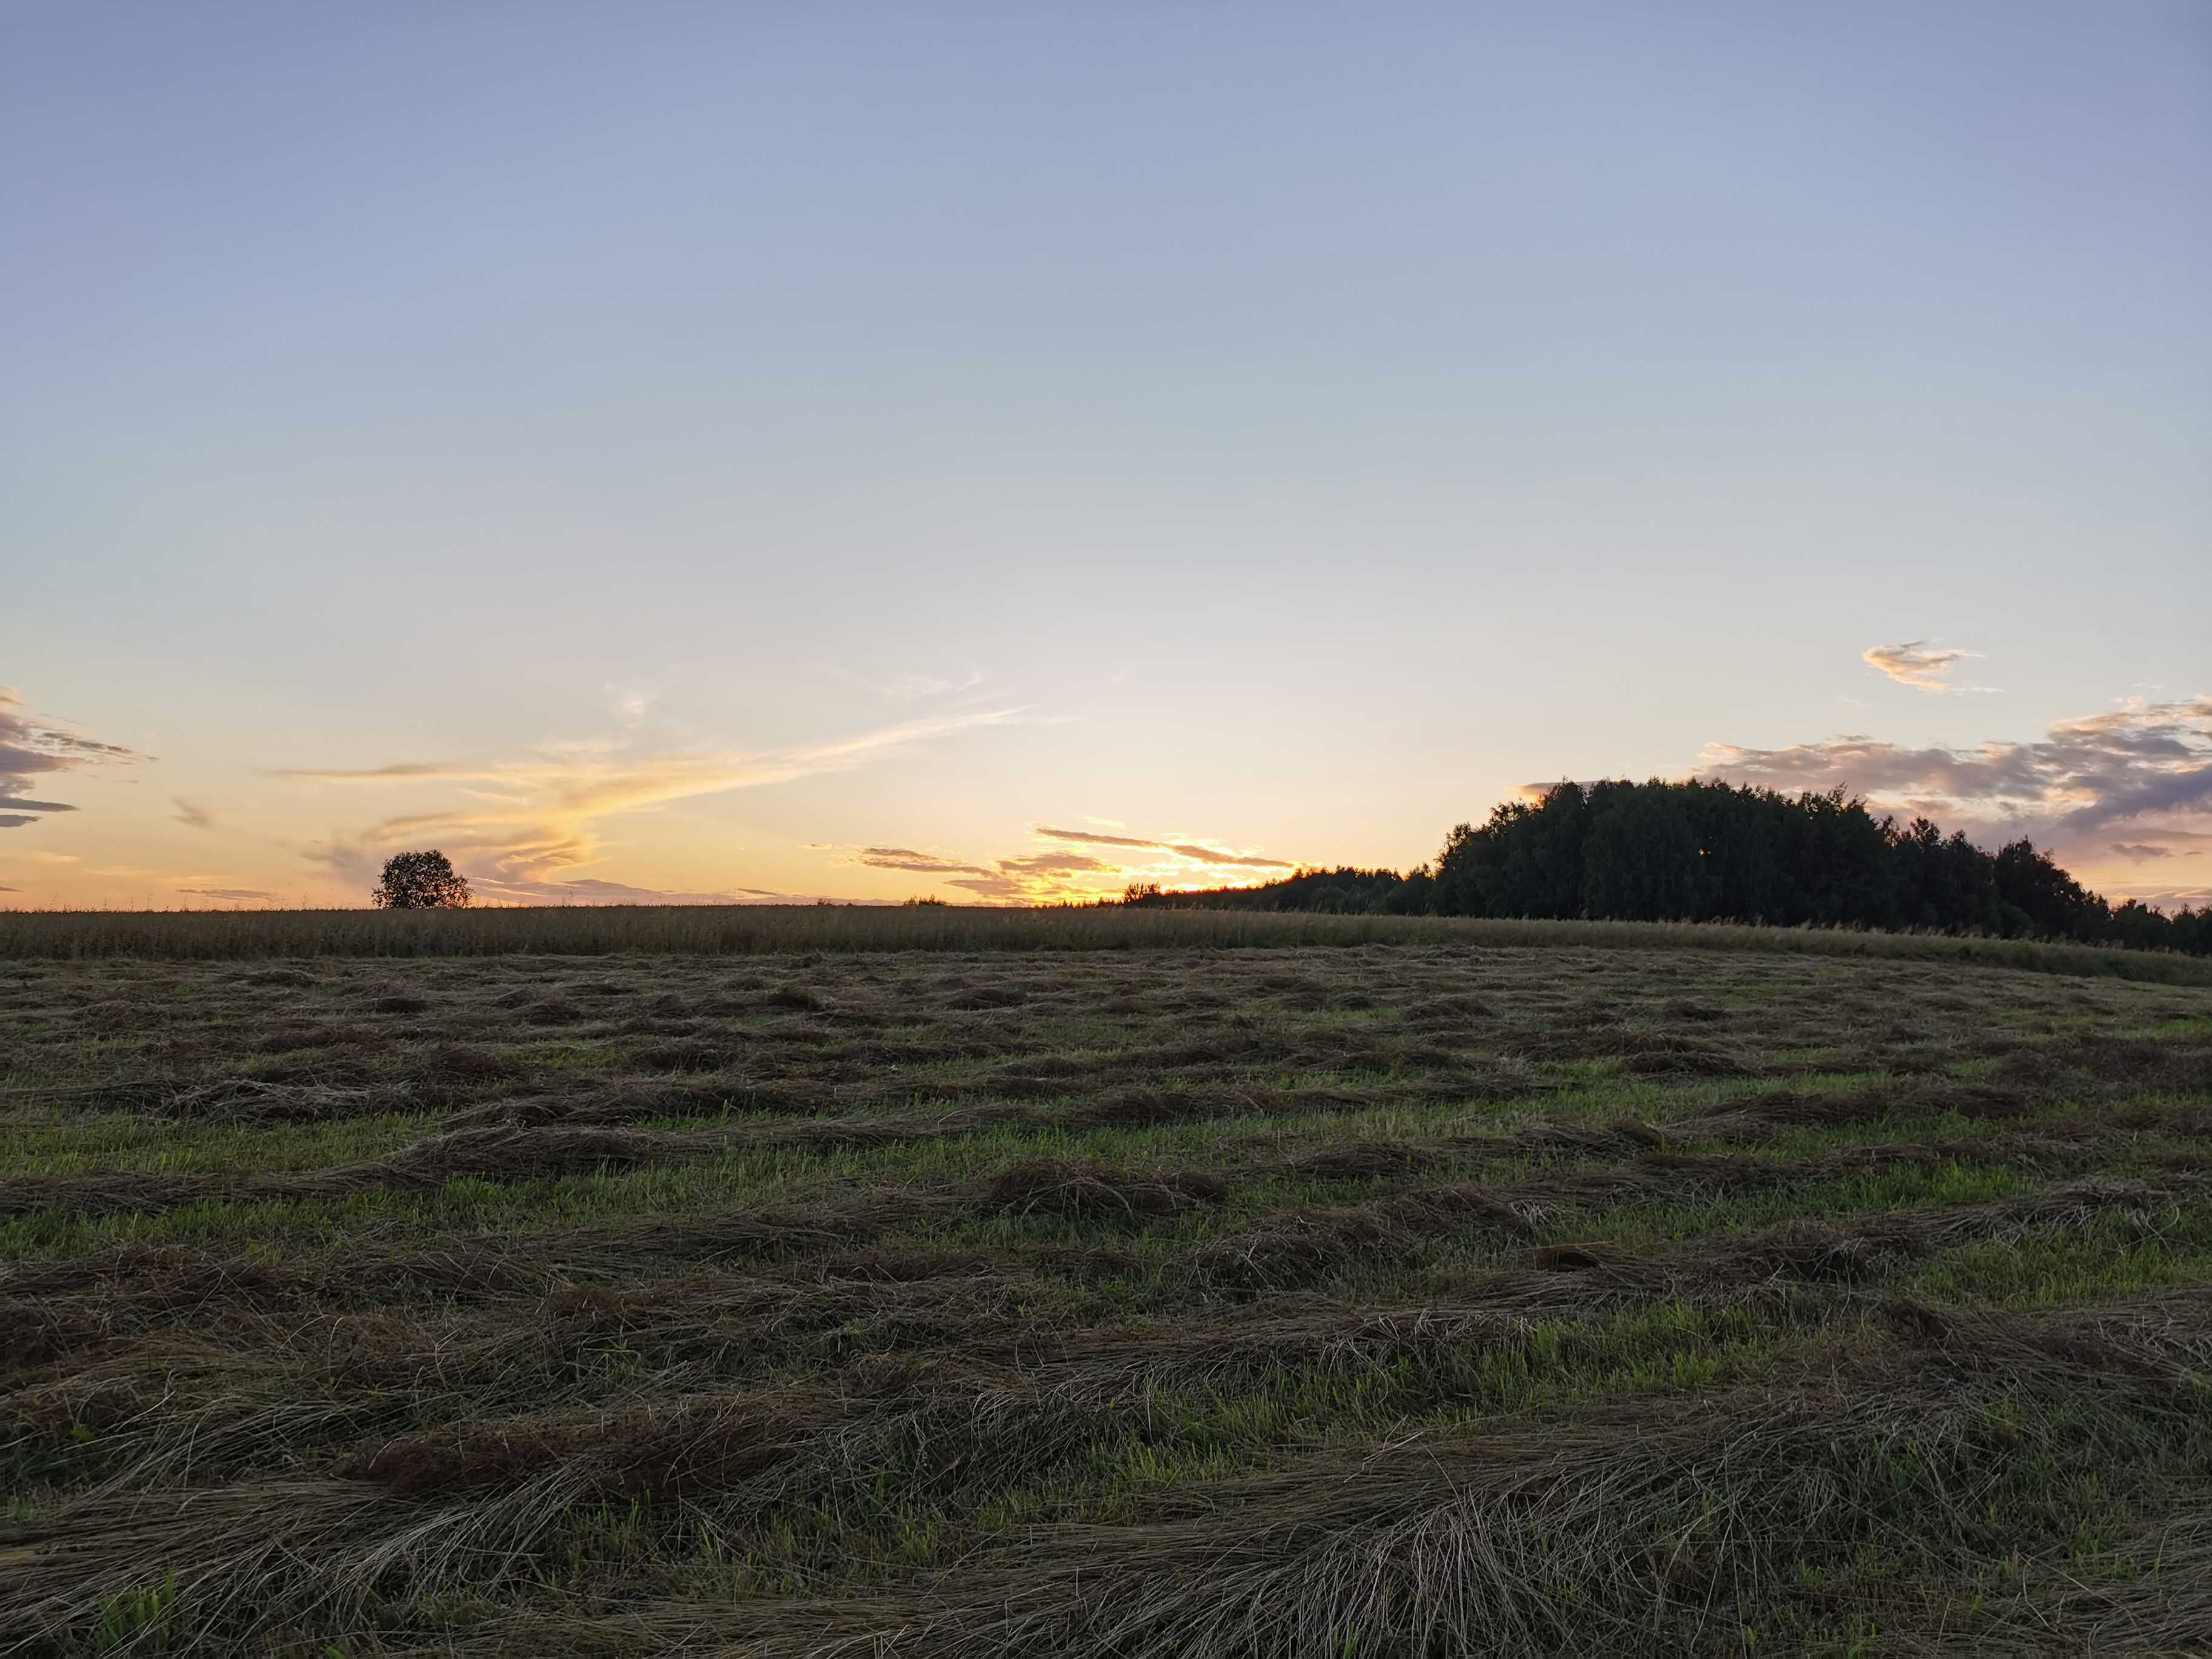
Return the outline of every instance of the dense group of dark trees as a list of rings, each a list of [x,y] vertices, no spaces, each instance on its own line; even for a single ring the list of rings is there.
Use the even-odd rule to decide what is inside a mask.
[[[2131,900],[2116,907],[2088,890],[2025,838],[1990,853],[1920,817],[1902,826],[1840,792],[1794,796],[1718,782],[1607,781],[1587,786],[1563,782],[1538,800],[1500,804],[1480,827],[1463,823],[1452,830],[1436,863],[1404,875],[1388,870],[1308,870],[1261,887],[1193,892],[1133,891],[1127,902],[1204,908],[1553,918],[1708,921],[1921,930],[2107,943],[2212,955],[2212,908],[2165,914]]]
[[[1364,869],[1347,866],[1331,870],[1304,868],[1293,875],[1261,886],[1197,890],[1164,890],[1155,884],[1129,887],[1121,902],[1149,907],[1230,910],[1273,910],[1352,914],[1421,914],[1428,910],[1431,878],[1425,866],[1407,876],[1389,869]]]

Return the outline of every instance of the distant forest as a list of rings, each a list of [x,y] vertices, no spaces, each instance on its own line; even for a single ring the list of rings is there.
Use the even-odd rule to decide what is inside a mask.
[[[1481,826],[1456,825],[1435,862],[1403,874],[1389,869],[1310,869],[1259,887],[1185,891],[1133,886],[1124,902],[1174,908],[1815,925],[2045,939],[2212,954],[2212,907],[2167,915],[2130,899],[2116,907],[2085,888],[2026,838],[1990,853],[1920,817],[1903,825],[1839,791],[1793,796],[1714,781],[1560,783],[1539,801],[1501,803]]]

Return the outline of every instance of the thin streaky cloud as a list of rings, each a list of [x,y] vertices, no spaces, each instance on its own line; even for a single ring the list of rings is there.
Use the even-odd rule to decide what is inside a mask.
[[[1003,873],[983,873],[976,875],[954,878],[947,882],[947,885],[964,890],[981,899],[1000,901],[1018,905],[1052,902],[1046,891],[1015,876]]]
[[[1085,854],[1069,852],[1050,852],[1028,856],[998,860],[999,872],[1018,878],[1041,878],[1076,874],[1119,873],[1122,866]]]
[[[1243,854],[1189,842],[1171,842],[1103,834],[1038,824],[1033,827],[1033,834],[1042,837],[1086,845],[1165,852],[1194,862],[1219,866],[1258,869],[1296,869],[1296,865],[1291,861]]]
[[[987,874],[983,867],[968,861],[918,849],[889,847],[869,847],[858,849],[853,856],[853,861],[869,867],[927,874]]]
[[[1291,861],[1234,853],[1193,843],[1167,843],[1164,849],[1174,855],[1196,862],[1227,867],[1279,870],[1291,870],[1297,867]]]
[[[744,887],[699,890],[661,889],[599,878],[580,877],[542,882],[502,880],[495,877],[471,878],[475,899],[496,904],[571,904],[581,906],[659,905],[702,906],[762,903],[814,903],[819,896]]]
[[[909,703],[939,696],[951,696],[978,689],[988,682],[988,676],[979,670],[969,670],[958,676],[916,672],[884,677],[863,674],[837,664],[823,663],[817,665],[820,672],[889,701]]]
[[[1032,827],[1032,833],[1039,836],[1091,845],[1120,847],[1139,849],[1159,849],[1164,845],[1161,842],[1133,837],[1097,833],[1094,831],[1068,830],[1038,824]]]
[[[297,781],[331,782],[382,782],[408,781],[448,781],[495,777],[500,775],[496,767],[478,763],[451,762],[398,763],[370,769],[273,769],[270,776]]]
[[[1274,871],[1299,867],[1286,860],[1264,858],[1194,842],[1146,838],[1036,824],[1031,835],[1048,844],[1041,850],[987,861],[890,843],[854,848],[817,848],[850,864],[945,878],[945,884],[986,902],[1018,904],[1086,902],[1115,896],[1133,882],[1180,884],[1258,879]]]
[[[832,740],[769,750],[639,753],[605,741],[544,744],[524,759],[487,763],[404,763],[369,769],[289,769],[278,775],[296,781],[345,785],[441,783],[467,786],[468,804],[387,817],[367,827],[301,849],[303,855],[354,881],[374,861],[377,851],[407,839],[434,837],[451,850],[477,855],[465,867],[472,878],[526,883],[555,880],[598,860],[600,843],[592,826],[599,819],[684,800],[785,782],[853,768],[921,743],[1017,721],[1023,710],[1002,708],[916,719]]]

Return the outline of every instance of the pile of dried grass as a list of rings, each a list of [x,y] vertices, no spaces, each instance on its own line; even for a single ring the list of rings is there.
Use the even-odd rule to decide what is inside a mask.
[[[1134,1172],[1062,1160],[1033,1160],[1007,1170],[981,1185],[975,1195],[975,1205],[986,1212],[1010,1216],[1047,1215],[1087,1219],[1123,1219],[1172,1215],[1221,1201],[1229,1194],[1228,1183],[1218,1176],[1203,1171]]]

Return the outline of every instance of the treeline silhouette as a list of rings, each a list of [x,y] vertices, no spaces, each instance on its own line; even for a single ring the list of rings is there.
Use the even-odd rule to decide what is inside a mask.
[[[1620,781],[1557,785],[1540,800],[1501,803],[1483,824],[1454,827],[1435,862],[1407,872],[1350,866],[1307,870],[1259,887],[1182,891],[1132,887],[1125,903],[1175,908],[1604,920],[1706,921],[1931,931],[2166,949],[2212,957],[2212,908],[2165,914],[2131,899],[2115,907],[2085,887],[2024,837],[1991,853],[1921,817],[1902,824],[1840,791],[1794,795],[1719,782]]]

